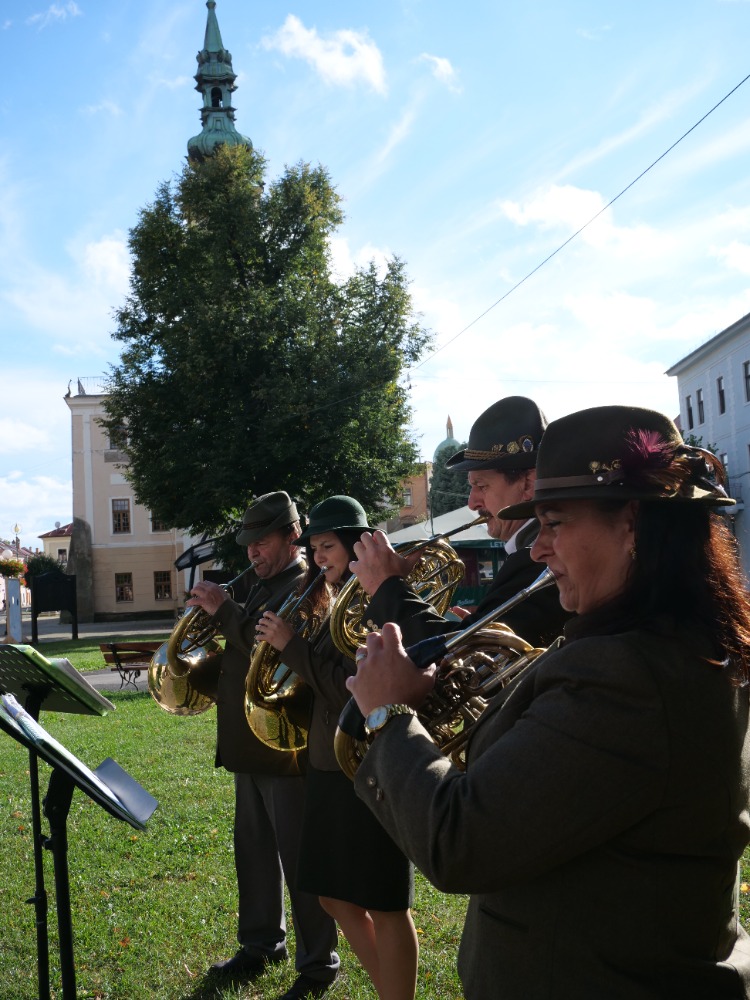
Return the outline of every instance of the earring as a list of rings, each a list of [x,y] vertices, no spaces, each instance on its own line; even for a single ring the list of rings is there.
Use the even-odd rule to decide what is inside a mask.
[[[630,556],[633,561],[635,561],[637,556],[635,545],[632,545],[629,551]]]

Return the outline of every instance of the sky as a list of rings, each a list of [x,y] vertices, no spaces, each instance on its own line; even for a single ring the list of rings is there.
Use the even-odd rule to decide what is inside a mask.
[[[376,4],[352,0],[217,0],[216,14],[237,75],[236,126],[267,157],[270,181],[299,160],[324,165],[343,200],[345,219],[331,250],[337,273],[397,256],[405,262],[415,312],[434,335],[433,352],[409,373],[413,433],[426,460],[445,436],[448,415],[460,441],[483,409],[507,394],[530,395],[552,419],[586,406],[625,402],[678,414],[676,382],[665,369],[750,310],[750,81],[739,86],[749,72],[750,2],[744,0],[473,0],[381,0]],[[38,535],[72,519],[70,413],[63,399],[71,379],[100,377],[119,359],[112,313],[129,292],[128,232],[161,184],[180,173],[189,138],[200,131],[195,55],[203,44],[207,10],[203,0],[2,0],[0,7],[0,280],[0,538],[9,538],[18,522],[22,544],[40,548]],[[692,128],[691,133],[636,182],[640,174]]]

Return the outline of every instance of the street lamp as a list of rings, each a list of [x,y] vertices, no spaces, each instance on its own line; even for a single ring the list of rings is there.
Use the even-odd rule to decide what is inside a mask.
[[[20,558],[20,544],[19,535],[23,528],[17,523],[13,526],[13,532],[15,536],[15,540],[16,558]]]

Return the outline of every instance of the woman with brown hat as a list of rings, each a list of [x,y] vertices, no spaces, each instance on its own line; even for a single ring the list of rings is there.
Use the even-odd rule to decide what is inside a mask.
[[[684,445],[672,421],[655,411],[611,405],[575,413],[549,424],[541,443],[533,501],[508,508],[501,515],[515,519],[533,510],[542,525],[531,555],[553,571],[563,607],[576,613],[560,639],[492,700],[471,735],[464,774],[442,758],[413,714],[404,714],[404,705],[417,706],[432,682],[430,672],[415,671],[392,624],[367,639],[367,655],[348,684],[376,737],[356,776],[356,790],[406,853],[441,890],[471,893],[458,964],[467,1000],[491,996],[509,1000],[662,1000],[666,998],[723,1000],[750,997],[750,940],[738,920],[738,861],[750,838],[750,736],[749,732],[750,604],[739,569],[734,541],[717,509],[732,504],[720,484],[724,471],[711,454]]]
[[[412,1000],[415,994],[418,953],[417,938],[410,911],[413,900],[413,870],[410,862],[354,793],[353,785],[338,766],[333,746],[337,720],[349,697],[345,682],[355,671],[354,661],[341,654],[333,643],[327,619],[336,593],[349,576],[354,542],[369,528],[363,507],[350,496],[332,496],[311,508],[309,525],[295,543],[306,547],[308,572],[298,591],[302,593],[319,577],[308,598],[313,612],[325,622],[310,642],[294,632],[288,622],[268,611],[257,625],[257,636],[283,653],[284,663],[308,684],[314,695],[308,739],[309,760],[306,781],[306,803],[296,888],[319,896],[322,907],[336,920],[373,983],[381,1000]]]

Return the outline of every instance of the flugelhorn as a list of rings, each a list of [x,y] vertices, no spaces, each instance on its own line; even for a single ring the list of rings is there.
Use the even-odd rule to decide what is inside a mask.
[[[407,654],[417,667],[423,669],[433,663],[439,664],[434,687],[416,714],[442,752],[459,767],[463,768],[466,743],[472,727],[481,716],[491,697],[545,650],[533,647],[496,620],[533,594],[554,583],[554,574],[546,568],[530,585],[462,631],[430,637],[406,649]],[[342,712],[335,737],[334,746],[339,766],[352,779],[368,747],[363,715],[352,698]]]
[[[464,574],[464,565],[453,548],[447,543],[446,539],[467,529],[488,522],[488,516],[483,515],[450,531],[438,534],[420,542],[401,542],[395,548],[399,555],[406,556],[421,552],[421,558],[405,579],[421,598],[433,606],[439,615],[443,615],[451,605],[455,591]],[[354,575],[339,592],[331,617],[331,632],[334,643],[344,655],[353,658],[358,646],[364,642],[370,629],[364,619],[364,612],[370,598]]]
[[[302,679],[283,663],[283,654],[263,639],[256,646],[252,654],[246,679],[245,712],[248,723],[258,739],[274,749],[281,751],[294,751],[303,749],[307,744],[307,731],[311,702],[311,691]],[[278,615],[292,627],[295,633],[306,639],[314,639],[327,617],[314,614],[305,602],[328,568],[324,565],[301,595],[291,594],[278,611]]]
[[[154,654],[149,667],[148,678],[149,693],[162,709],[176,715],[195,715],[205,711],[215,704],[215,697],[200,692],[190,680],[190,672],[220,659],[224,649],[217,640],[219,629],[210,614],[198,606],[190,606],[179,619],[168,639]],[[224,590],[231,592],[231,588],[255,566],[251,563],[244,570],[228,583],[221,585]]]

